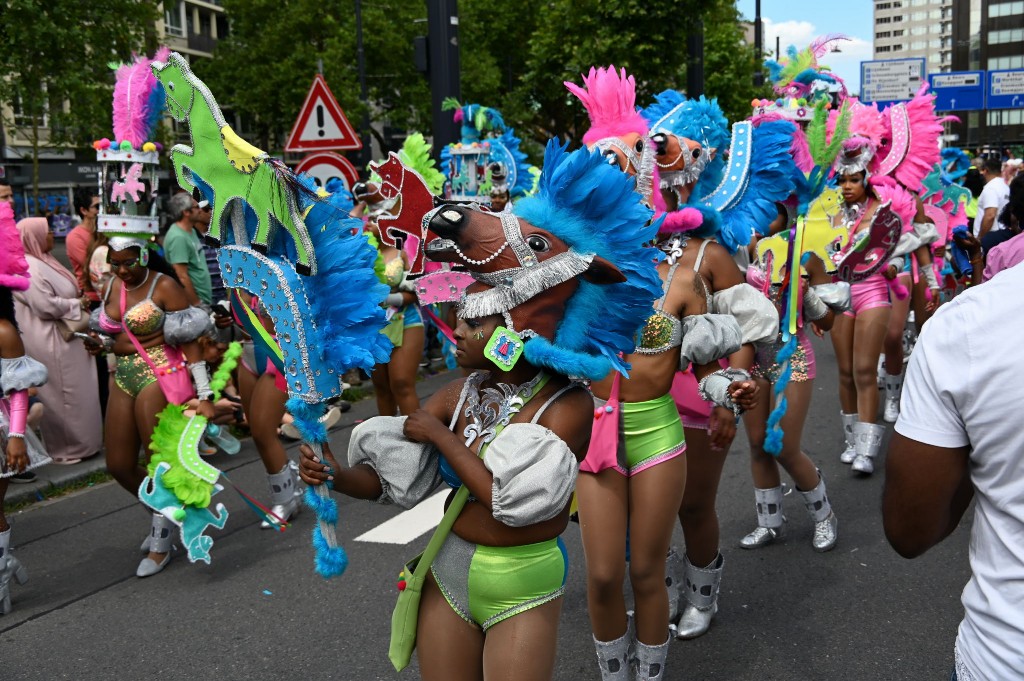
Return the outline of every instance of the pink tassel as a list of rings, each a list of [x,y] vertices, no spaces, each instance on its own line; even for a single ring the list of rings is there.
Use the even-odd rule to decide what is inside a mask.
[[[679,210],[664,213],[665,218],[658,232],[663,234],[690,231],[699,227],[703,224],[703,214],[698,210],[691,207],[685,207]]]
[[[909,295],[908,289],[899,282],[898,277],[888,281],[889,288],[895,297],[899,300],[905,300]]]

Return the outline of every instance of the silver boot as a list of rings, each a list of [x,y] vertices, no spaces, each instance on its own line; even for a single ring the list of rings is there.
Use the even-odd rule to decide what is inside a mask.
[[[170,561],[173,539],[173,535],[176,525],[169,519],[159,513],[154,513],[152,517],[151,530],[148,547],[149,552],[166,554],[160,564],[148,557],[143,558],[138,567],[136,573],[138,577],[142,578],[154,575],[162,571]]]
[[[627,630],[620,638],[607,642],[600,641],[594,636],[594,641],[597,654],[602,681],[630,681],[630,672],[632,663],[635,632],[632,614],[627,614]]]
[[[704,568],[697,568],[687,559],[685,565],[685,575],[684,594],[687,601],[676,629],[676,638],[682,640],[696,638],[706,633],[714,616],[718,610],[718,597],[724,559],[720,553],[711,564]]]
[[[289,461],[282,470],[277,473],[268,475],[268,481],[271,495],[272,513],[286,522],[299,512],[302,492],[298,485],[298,468],[296,463]],[[261,524],[261,529],[270,529],[276,526],[265,520]]]
[[[880,448],[885,430],[883,425],[858,422],[854,427],[854,433],[856,441],[856,457],[852,464],[852,469],[857,472],[870,475],[874,470],[873,460],[877,455]]]
[[[671,626],[678,620],[681,606],[681,589],[683,582],[684,563],[682,558],[673,546],[668,553],[666,561],[666,584],[669,600],[669,621]]]
[[[786,519],[782,512],[783,489],[781,485],[773,488],[765,489],[755,488],[755,497],[758,522],[758,527],[741,540],[740,547],[746,549],[755,549],[784,537],[784,525]]]
[[[664,679],[665,663],[667,656],[669,643],[672,639],[670,634],[664,643],[656,646],[649,646],[639,641],[636,642],[635,674],[634,681],[660,681]]]
[[[20,585],[26,583],[28,579],[27,569],[11,554],[10,547],[11,530],[9,528],[0,534],[0,615],[5,615],[12,610],[10,591],[10,583],[12,579]]]
[[[815,488],[806,492],[798,490],[803,498],[805,506],[815,526],[812,542],[813,547],[816,551],[823,552],[831,550],[837,542],[837,531],[838,521],[833,511],[827,496],[826,486],[819,470],[819,482]]]
[[[859,417],[857,413],[851,414],[841,413],[845,443],[845,448],[841,454],[840,461],[845,464],[851,464],[856,457],[855,444],[855,440],[853,432],[854,425],[859,422]]]
[[[895,423],[898,418],[900,411],[900,401],[904,376],[902,371],[895,375],[886,373],[885,380],[885,393],[883,419],[888,423]]]

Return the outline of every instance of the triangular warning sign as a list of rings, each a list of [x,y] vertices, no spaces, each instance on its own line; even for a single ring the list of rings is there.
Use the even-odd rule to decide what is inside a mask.
[[[317,74],[307,95],[300,113],[291,131],[284,150],[290,152],[317,150],[356,150],[362,148],[362,143],[321,75]]]

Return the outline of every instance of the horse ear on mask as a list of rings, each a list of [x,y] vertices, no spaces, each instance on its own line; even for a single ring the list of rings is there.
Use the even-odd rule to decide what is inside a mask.
[[[621,283],[625,282],[626,278],[617,267],[607,260],[599,256],[595,255],[587,271],[582,274],[583,278],[592,283],[602,285]]]

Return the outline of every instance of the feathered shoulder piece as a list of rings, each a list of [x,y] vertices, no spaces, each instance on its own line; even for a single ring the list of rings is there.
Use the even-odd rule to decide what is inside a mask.
[[[842,34],[830,34],[817,38],[804,50],[798,51],[795,46],[790,46],[787,51],[787,57],[779,60],[769,60],[765,62],[773,88],[778,95],[804,99],[812,104],[820,99],[830,99],[834,96],[839,100],[845,99],[848,95],[844,82],[827,67],[818,61],[838,42],[850,39]]]
[[[901,220],[903,227],[902,231],[905,233],[912,230],[917,210],[915,197],[891,178],[880,176],[876,176],[870,179],[870,185],[881,204],[890,203],[890,208]]]
[[[165,91],[151,69],[153,62],[166,62],[170,53],[168,48],[161,48],[152,59],[145,56],[135,56],[130,63],[115,65],[116,79],[113,98],[113,132],[115,140],[130,142],[133,149],[141,150],[144,144],[152,139],[154,130],[163,113],[165,101]]]
[[[682,123],[681,109],[688,100],[685,95],[676,90],[668,89],[656,95],[654,102],[640,112],[647,122],[651,133],[662,132],[676,134]]]
[[[625,135],[630,133],[645,134],[648,128],[648,124],[644,116],[636,110],[636,91],[634,78],[626,73],[625,69],[617,70],[613,65],[606,68],[591,68],[588,74],[583,76],[583,88],[567,80],[564,84],[581,102],[587,111],[592,127],[582,136],[582,141],[588,145],[603,139]]]
[[[12,207],[8,202],[4,201],[0,203],[0,286],[15,290],[23,291],[29,289],[29,267],[25,257],[22,242],[16,224]]]
[[[941,159],[939,143],[943,130],[941,120],[935,113],[934,102],[935,96],[929,93],[929,84],[925,82],[912,100],[886,108],[882,113],[883,123],[888,126],[888,145],[880,151],[879,173],[890,176],[911,191],[918,191],[924,179]]]
[[[431,147],[426,141],[423,135],[417,132],[407,136],[401,149],[398,153],[399,158],[405,166],[417,172],[425,181],[432,194],[440,194],[445,178],[430,155]]]

